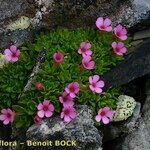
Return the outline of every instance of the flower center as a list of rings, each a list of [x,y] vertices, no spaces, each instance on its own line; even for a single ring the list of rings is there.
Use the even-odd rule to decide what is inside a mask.
[[[117,47],[116,46],[116,51],[119,52],[121,50]]]
[[[96,87],[96,83],[92,83],[92,86],[95,87]]]
[[[103,29],[105,29],[105,26],[103,25],[100,27]]]
[[[7,118],[11,118],[12,115],[9,113],[7,113]]]
[[[12,53],[12,57],[16,57],[16,53]]]
[[[83,48],[81,50],[83,53],[87,51],[85,50],[87,49]]]
[[[44,106],[43,109],[44,111],[48,111],[48,106]]]
[[[75,89],[72,85],[70,88],[70,92],[74,93]]]
[[[61,55],[56,55],[56,59],[59,60],[61,60]]]
[[[117,36],[121,36],[121,33],[119,32],[116,33]]]
[[[84,64],[85,67],[88,67],[89,65],[88,61],[87,63],[86,61]]]
[[[106,114],[103,110],[100,114],[101,116],[105,116]]]
[[[67,97],[66,95],[63,99],[64,103],[65,102],[67,101]]]
[[[64,112],[65,115],[69,115],[70,111],[67,109],[65,109]]]

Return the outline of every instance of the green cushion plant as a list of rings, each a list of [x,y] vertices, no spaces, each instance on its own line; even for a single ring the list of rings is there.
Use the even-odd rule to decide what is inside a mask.
[[[19,61],[11,63],[7,63],[0,71],[0,81],[1,85],[0,92],[1,97],[0,108],[11,107],[16,113],[16,115],[14,123],[17,128],[26,127],[30,126],[33,122],[33,120],[36,115],[37,111],[37,107],[39,103],[46,99],[50,100],[51,104],[54,106],[56,114],[61,112],[62,106],[59,100],[59,98],[65,89],[68,84],[74,82],[78,82],[80,86],[80,91],[76,96],[74,100],[75,104],[85,104],[91,107],[95,110],[106,106],[112,109],[116,109],[117,98],[120,94],[119,88],[112,88],[99,94],[91,91],[89,87],[89,77],[94,75],[98,75],[100,76],[107,72],[110,68],[115,66],[118,62],[123,60],[123,57],[115,54],[112,49],[111,45],[114,40],[114,35],[109,32],[100,32],[96,30],[92,29],[75,29],[77,30],[61,29],[60,28],[49,32],[43,32],[36,36],[36,40],[32,43],[28,43],[21,47],[20,50],[21,51]],[[38,53],[43,47],[46,51],[46,59],[38,73],[35,77],[32,82],[31,88],[18,99],[18,97],[27,82],[29,76],[35,64]],[[81,42],[86,42],[91,44],[92,59],[95,63],[94,69],[90,70],[85,69],[82,65],[82,56],[78,54],[78,50]],[[59,51],[64,55],[63,61],[59,64],[54,63],[53,54]],[[129,45],[129,40],[125,40],[125,45],[128,49]],[[41,84],[41,89],[36,87],[37,82]]]

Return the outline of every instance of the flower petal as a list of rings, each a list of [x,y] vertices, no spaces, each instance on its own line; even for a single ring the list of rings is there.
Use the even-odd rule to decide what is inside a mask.
[[[41,102],[37,107],[38,110],[42,110],[43,108],[43,104]]]
[[[127,51],[128,50],[124,47],[125,48],[120,49],[121,54],[122,53],[126,53]]]
[[[64,119],[65,122],[70,122],[71,120],[72,119],[68,116],[65,116]]]
[[[37,115],[41,118],[45,117],[44,116],[44,112],[45,111],[41,110],[37,112]]]
[[[5,115],[0,115],[0,120],[3,121],[8,117]]]
[[[102,93],[102,89],[100,88],[95,88],[95,92],[98,93]]]
[[[100,79],[99,75],[94,75],[93,78],[93,82],[95,83]]]
[[[95,91],[95,88],[91,85],[89,85],[89,87],[91,91]]]
[[[89,78],[89,83],[92,84],[93,83],[93,79],[91,75]]]
[[[18,48],[14,45],[10,46],[10,48],[11,52],[16,53],[17,49]]]
[[[46,117],[50,117],[54,114],[50,111],[46,111],[45,114]]]
[[[69,97],[75,98],[77,96],[73,93],[68,94],[71,96]]]
[[[7,109],[3,109],[2,108],[1,113],[6,114],[7,114]]]
[[[110,26],[108,27],[107,27],[104,29],[108,32],[112,31],[112,27]]]
[[[101,80],[97,82],[96,85],[98,87],[102,87],[100,88],[104,87],[105,84],[104,81]]]
[[[11,55],[13,53],[9,50],[11,49],[5,49],[4,54],[7,55]]]
[[[106,27],[111,25],[111,20],[107,18],[104,20],[104,26]]]
[[[100,30],[100,28],[103,24],[104,23],[104,19],[101,17],[100,17],[96,20],[96,24],[97,28],[99,28]]]
[[[110,118],[111,120],[114,114],[114,112],[112,111],[108,111],[106,114],[106,116]]]
[[[51,104],[49,104],[48,108],[50,111],[54,111],[54,106]]]
[[[124,41],[125,40],[127,39],[127,36],[125,35],[121,36],[119,38]]]
[[[44,100],[43,103],[44,106],[48,106],[50,103],[50,101],[48,100]]]
[[[3,121],[4,126],[5,125],[9,124],[10,120],[8,117],[7,119]]]
[[[100,122],[102,118],[101,117],[100,115],[97,115],[95,118],[96,121],[99,122]]]
[[[102,119],[102,121],[104,124],[108,124],[109,123],[109,119],[107,117],[103,116]]]
[[[115,43],[114,41],[111,45],[113,49],[116,49],[117,45],[116,41]]]
[[[88,42],[89,43],[85,43],[85,49],[87,49],[87,50],[91,48],[91,44]]]
[[[18,61],[18,57],[11,57],[11,61],[14,62]]]

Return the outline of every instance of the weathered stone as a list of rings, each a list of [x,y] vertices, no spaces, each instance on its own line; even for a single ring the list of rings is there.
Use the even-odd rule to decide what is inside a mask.
[[[132,51],[134,52],[130,54],[125,57],[125,60],[118,65],[114,68],[113,68],[105,74],[104,73],[103,78],[105,81],[106,85],[106,89],[110,87],[119,86],[129,82],[137,78],[147,74],[150,72],[150,48],[149,43],[150,45],[150,40],[146,40],[136,48],[136,50]]]
[[[135,33],[133,37],[133,40],[137,40],[145,38],[149,38],[150,36],[150,29],[141,31]]]
[[[109,126],[104,127],[103,130],[104,137],[104,141],[107,141],[112,140],[120,136],[122,133],[127,134],[131,133],[132,132],[136,129],[136,123],[138,119],[140,116],[140,110],[141,106],[140,103],[137,103],[132,116],[125,121],[114,123],[109,124]]]
[[[150,148],[150,80],[148,81],[147,82],[147,97],[144,105],[142,110],[142,114],[141,117],[138,118],[136,122],[136,126],[135,130],[134,130],[129,134],[125,137],[121,138],[123,140],[119,142],[115,148],[114,146],[114,150],[149,150]]]
[[[54,117],[50,119],[46,119],[39,125],[34,125],[29,128],[26,135],[29,140],[47,140],[45,139],[55,142],[55,140],[73,140],[77,142],[77,146],[73,147],[70,148],[76,150],[101,150],[102,141],[102,137],[99,133],[97,129],[97,128],[94,127],[94,122],[92,119],[92,117],[93,111],[90,109],[85,105],[81,105],[76,107],[77,111],[77,117],[69,123],[65,123],[61,120],[59,116]],[[47,149],[51,149],[55,150],[56,149],[61,150],[62,148],[62,147],[58,147],[54,146],[55,147],[47,147]],[[64,149],[70,149],[69,147],[63,147],[63,150]],[[40,148],[36,147],[36,150]],[[44,150],[46,149],[45,147]]]
[[[112,19],[114,25],[121,23],[129,28],[137,23],[142,19],[147,19],[150,9],[149,5],[148,0],[141,1],[139,0],[128,0],[124,1],[114,0],[113,1],[107,0],[93,0],[95,1],[89,0],[80,0],[74,1],[68,0],[64,1],[48,0],[6,0],[0,0],[0,21],[1,19],[0,26],[0,31],[1,35],[0,36],[3,40],[3,43],[0,43],[0,47],[4,48],[9,44],[7,39],[11,39],[12,42],[15,42],[13,36],[9,35],[8,27],[13,24],[23,16],[28,17],[30,24],[29,29],[32,34],[33,29],[39,29],[44,28],[51,29],[57,26],[67,27],[73,29],[79,27],[95,27],[95,22],[98,16],[106,16]],[[4,34],[2,34],[7,32],[7,38],[3,38]],[[30,40],[30,38],[26,38],[28,39],[23,39],[23,41]],[[16,42],[20,44],[23,42]],[[20,32],[20,35],[24,34]],[[2,45],[6,42],[7,44]],[[13,34],[17,36],[19,35]]]
[[[45,49],[41,49],[39,52],[38,59],[37,57],[36,63],[33,69],[31,74],[30,75],[28,80],[22,92],[19,96],[19,98],[27,91],[30,89],[32,82],[36,75],[39,71],[40,67],[41,67],[43,62],[44,62],[46,58],[45,59],[46,54],[46,50]]]

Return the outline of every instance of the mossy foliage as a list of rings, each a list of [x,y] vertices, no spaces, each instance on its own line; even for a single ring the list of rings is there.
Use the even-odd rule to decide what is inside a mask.
[[[74,30],[63,29],[59,29],[49,32],[43,32],[39,35],[37,35],[35,43],[29,43],[20,49],[21,51],[21,57],[19,61],[15,63],[10,63],[0,70],[0,76],[1,90],[0,92],[1,96],[1,100],[0,107],[12,106],[13,109],[17,112],[17,116],[15,121],[17,127],[29,126],[34,117],[36,113],[36,105],[45,99],[49,99],[55,107],[55,112],[60,112],[61,108],[58,98],[62,93],[67,85],[72,82],[78,82],[80,85],[80,91],[75,100],[75,104],[86,104],[93,107],[96,110],[102,107],[107,106],[113,109],[116,107],[117,98],[119,94],[119,90],[114,88],[110,89],[102,94],[96,94],[91,92],[88,88],[88,80],[89,76],[99,74],[97,75],[102,75],[112,67],[116,65],[119,61],[123,60],[123,57],[116,56],[112,51],[111,47],[111,43],[114,41],[112,33],[101,33],[98,31],[90,29],[80,29]],[[46,60],[36,77],[33,81],[31,89],[22,96],[18,102],[18,96],[27,81],[32,69],[35,64],[36,59],[38,52],[41,48],[45,48],[47,53]],[[91,43],[92,47],[91,49],[93,53],[92,56],[96,66],[94,70],[90,71],[82,69],[81,64],[82,58],[77,52],[81,42],[88,41]],[[64,60],[59,66],[55,66],[53,62],[53,54],[58,50],[64,53]],[[39,91],[35,89],[35,82],[39,81],[44,84],[44,89]],[[127,48],[129,45],[127,40],[125,44]]]

